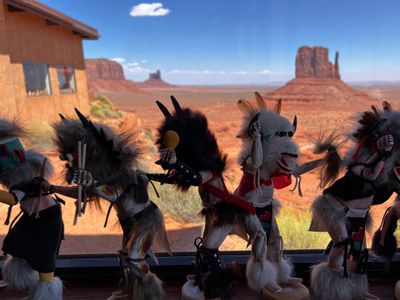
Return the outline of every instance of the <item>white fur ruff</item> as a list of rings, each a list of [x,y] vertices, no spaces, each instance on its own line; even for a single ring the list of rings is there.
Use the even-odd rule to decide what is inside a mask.
[[[346,213],[344,209],[338,209],[332,206],[325,197],[325,196],[321,195],[315,200],[312,205],[312,224],[310,230],[313,231],[328,231],[329,226],[333,226],[338,223],[346,223]]]
[[[341,272],[340,273],[330,269],[327,263],[324,262],[312,267],[311,276],[311,287],[315,299],[322,300],[360,300],[368,291],[368,282],[365,275],[349,272],[349,277],[345,278]]]
[[[205,299],[203,293],[195,283],[194,280],[188,280],[182,287],[182,291],[181,289],[182,295],[182,300],[203,300]]]
[[[255,261],[252,255],[247,263],[246,269],[246,273],[247,283],[250,288],[258,292],[259,292],[268,285],[272,284],[276,285],[277,279],[277,271],[273,265],[267,259],[262,262]]]
[[[36,284],[39,279],[38,272],[32,269],[32,268],[24,259],[8,256],[6,261],[2,269],[2,275],[3,279],[7,284],[7,288],[14,290],[22,290],[30,288]]]
[[[293,266],[291,262],[290,261],[285,259],[282,259],[278,262],[274,262],[273,264],[277,271],[277,282],[281,284],[282,283],[288,283],[292,277],[293,273],[294,274],[293,270]]]
[[[346,217],[346,213],[344,209],[339,209],[332,206],[328,201],[324,195],[322,195],[315,199],[312,205],[312,222],[310,227],[310,231],[328,231],[329,226],[332,227],[339,223],[347,223]],[[372,221],[369,212],[366,219],[366,229],[369,233],[372,228]]]
[[[62,300],[63,285],[61,280],[57,277],[56,277],[51,281],[39,281],[33,288],[28,298],[28,300]]]

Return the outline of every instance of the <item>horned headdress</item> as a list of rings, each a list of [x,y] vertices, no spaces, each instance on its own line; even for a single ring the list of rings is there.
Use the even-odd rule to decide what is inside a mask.
[[[208,126],[207,118],[200,112],[194,111],[189,108],[182,108],[175,97],[171,95],[171,101],[175,111],[172,113],[159,101],[156,102],[159,108],[164,115],[164,119],[158,129],[158,138],[156,143],[160,149],[165,148],[164,137],[167,131],[175,131],[179,136],[179,143],[175,150],[178,159],[192,168],[197,171],[210,170],[219,175],[224,171],[226,163],[226,155],[223,155],[219,149],[215,135],[211,131]],[[184,190],[190,187],[184,183],[178,180],[177,185]]]
[[[115,133],[109,126],[92,121],[85,117],[82,113],[75,109],[78,119],[67,118],[61,115],[61,121],[52,125],[56,133],[54,141],[62,159],[69,161],[70,166],[67,170],[67,181],[72,168],[72,170],[77,168],[77,146],[80,141],[86,145],[87,156],[85,169],[89,171],[96,180],[105,178],[119,171],[136,166],[136,162],[139,151],[137,147],[131,142],[131,135],[127,133],[123,134]]]

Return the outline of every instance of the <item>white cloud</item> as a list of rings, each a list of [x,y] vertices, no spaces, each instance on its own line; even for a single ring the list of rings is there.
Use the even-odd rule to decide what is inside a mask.
[[[133,73],[147,73],[152,72],[152,70],[138,66],[136,66],[128,67],[128,66],[125,68],[128,72]]]
[[[143,59],[139,62],[143,64],[147,63],[147,60]]]
[[[163,75],[164,80],[173,84],[189,85],[193,84],[204,85],[221,85],[260,84],[265,84],[275,82],[284,82],[294,77],[293,76],[292,72],[282,71],[274,71],[266,69],[252,70],[211,70],[205,69],[201,70],[191,69],[172,69],[165,72]]]
[[[164,8],[162,3],[156,2],[158,3],[142,3],[135,6],[131,9],[130,16],[136,17],[145,16],[164,16],[170,13],[170,11],[168,8]]]
[[[214,70],[198,70],[178,69],[174,69],[167,72],[170,74],[210,74],[231,75],[267,75],[280,74],[284,74],[287,72],[273,72],[269,70],[251,71],[247,71],[243,70],[235,71]]]
[[[111,58],[112,61],[115,61],[121,64],[125,63],[126,59],[125,61],[125,58],[122,58],[119,57],[115,58]]]
[[[139,65],[139,63],[137,62],[133,62],[131,63],[127,63],[126,66],[129,67],[135,67]]]

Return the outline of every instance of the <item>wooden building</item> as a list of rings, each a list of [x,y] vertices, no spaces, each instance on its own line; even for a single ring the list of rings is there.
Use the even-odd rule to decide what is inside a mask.
[[[95,40],[99,38],[97,30],[67,16],[37,1],[27,0],[0,0],[0,101],[1,105],[0,112],[19,116],[24,120],[54,120],[58,117],[58,113],[71,114],[74,107],[79,107],[84,113],[89,113],[89,103],[82,40]]]

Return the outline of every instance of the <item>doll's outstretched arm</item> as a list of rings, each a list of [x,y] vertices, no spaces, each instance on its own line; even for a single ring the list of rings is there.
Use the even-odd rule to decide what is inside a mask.
[[[11,206],[13,205],[15,205],[23,198],[17,196],[19,195],[13,192],[9,192],[0,190],[0,203],[3,203]],[[25,195],[22,191],[23,196]]]
[[[197,186],[201,185],[204,181],[200,172],[197,171],[188,165],[182,162],[177,159],[175,151],[168,150],[166,149],[162,149],[160,155],[162,156],[158,162],[164,169],[170,170],[174,170],[177,174],[177,175],[182,177],[183,181],[190,185]]]
[[[355,175],[372,181],[376,179],[383,169],[384,165],[385,158],[390,154],[394,145],[394,140],[392,135],[386,135],[381,137],[377,141],[377,152],[372,155],[368,160],[365,165],[356,165],[351,168],[352,171]]]

